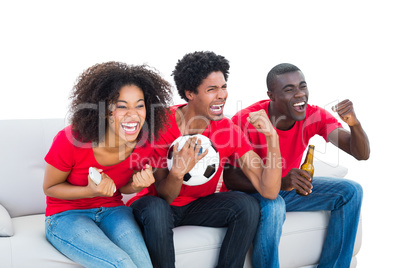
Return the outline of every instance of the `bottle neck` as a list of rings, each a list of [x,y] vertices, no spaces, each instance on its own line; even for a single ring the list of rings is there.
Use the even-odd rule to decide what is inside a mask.
[[[311,163],[313,162],[314,151],[314,147],[310,145],[309,148],[308,153],[307,151],[306,161],[304,162]]]

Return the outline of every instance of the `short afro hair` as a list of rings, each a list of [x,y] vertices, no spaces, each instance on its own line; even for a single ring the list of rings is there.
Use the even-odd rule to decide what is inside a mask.
[[[200,51],[186,54],[182,59],[178,61],[173,72],[172,73],[178,92],[182,99],[189,101],[185,95],[185,91],[193,92],[197,94],[198,93],[197,88],[208,75],[213,72],[219,71],[223,73],[226,82],[228,78],[230,65],[228,60],[223,56],[217,55],[213,52],[207,51]]]
[[[276,78],[276,76],[281,75],[287,73],[299,71],[301,70],[296,66],[292,64],[288,63],[281,63],[272,68],[269,72],[267,76],[266,80],[268,91],[272,92]]]
[[[87,69],[78,77],[71,94],[70,98],[72,101],[70,108],[72,130],[78,139],[83,142],[91,142],[98,143],[104,140],[105,131],[108,123],[107,119],[111,112],[109,109],[111,105],[116,102],[119,96],[119,92],[122,87],[129,85],[134,85],[140,88],[144,94],[146,111],[146,119],[137,140],[144,139],[150,141],[158,138],[159,131],[163,129],[168,122],[169,107],[171,100],[171,85],[158,74],[157,71],[146,65],[130,65],[119,62],[111,61],[105,63],[97,64]],[[148,129],[152,126],[152,130]]]

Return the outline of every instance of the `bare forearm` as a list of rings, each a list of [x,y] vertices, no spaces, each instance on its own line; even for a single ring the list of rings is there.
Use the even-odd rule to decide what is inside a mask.
[[[128,183],[120,188],[119,189],[120,192],[124,194],[130,194],[137,193],[141,191],[145,188],[147,187],[133,187],[132,182],[133,181],[129,181]]]
[[[73,185],[67,182],[62,182],[64,183],[57,184],[45,189],[44,188],[44,192],[47,196],[65,200],[73,200],[85,198],[91,198],[95,196],[93,192],[91,191],[89,187],[83,186],[79,186]]]
[[[225,185],[229,190],[244,191],[242,192],[253,193],[257,193],[257,191],[251,182],[247,177],[242,171],[240,168],[234,167],[230,164],[226,164],[225,169],[223,173],[223,180],[225,184]]]
[[[366,160],[369,158],[370,154],[370,146],[368,138],[366,134],[361,125],[362,124],[358,124],[350,128],[351,132],[350,143],[350,147],[351,155],[355,157],[356,159],[361,160]]]
[[[275,199],[279,192],[281,184],[281,177],[282,171],[280,150],[278,141],[275,136],[274,139],[267,138],[267,157],[264,162],[254,151],[250,151],[237,160],[241,168],[236,168],[230,165],[226,165],[223,178],[227,188],[231,190],[238,190],[251,193],[256,192],[260,193],[264,198]]]
[[[267,158],[265,159],[265,163],[262,171],[259,189],[260,194],[267,198],[271,199],[275,199],[280,191],[281,183],[282,167],[281,156],[278,137],[275,134],[275,136],[267,138]]]
[[[167,201],[169,204],[173,202],[178,196],[180,192],[183,180],[174,175],[169,173],[169,175],[164,179],[155,184],[155,186],[159,196],[160,197]]]

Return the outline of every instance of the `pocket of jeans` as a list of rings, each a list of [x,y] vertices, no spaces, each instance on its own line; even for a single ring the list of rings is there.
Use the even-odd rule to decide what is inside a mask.
[[[45,219],[45,226],[46,232],[48,232],[53,233],[53,229],[54,229],[57,223],[56,222],[56,221],[53,216],[47,216]]]

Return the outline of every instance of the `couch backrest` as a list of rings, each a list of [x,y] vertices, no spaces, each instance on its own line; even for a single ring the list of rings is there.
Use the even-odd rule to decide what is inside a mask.
[[[27,119],[25,120],[0,120],[0,204],[6,208],[11,217],[15,217],[27,215],[44,213],[46,206],[46,199],[42,189],[45,164],[44,158],[48,151],[56,134],[67,125],[64,119]],[[319,161],[315,160],[315,176],[344,177],[347,173],[347,168],[337,165],[332,165]],[[123,195],[123,201],[126,201],[134,195]]]
[[[4,206],[12,217],[34,214],[44,213],[46,205],[46,199],[42,189],[45,164],[44,158],[50,147],[54,137],[58,132],[65,127],[65,119],[28,119],[26,120],[0,120],[0,204]]]

